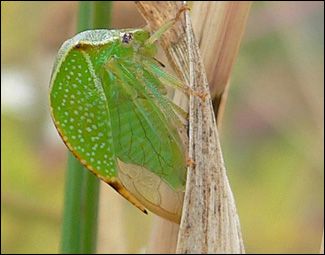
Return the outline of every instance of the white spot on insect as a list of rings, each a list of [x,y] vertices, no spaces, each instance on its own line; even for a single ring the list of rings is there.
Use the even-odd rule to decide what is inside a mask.
[[[88,128],[87,126],[86,131],[91,132],[92,130],[89,126]]]
[[[102,137],[103,135],[102,131],[101,133],[100,131],[98,134],[99,137]]]
[[[74,100],[71,100],[70,103],[73,104],[75,103]]]
[[[80,143],[84,143],[86,141],[82,138],[80,138]]]
[[[71,71],[69,72],[73,77],[74,73],[74,72]]]
[[[72,126],[68,127],[72,130],[74,129],[74,126]]]
[[[77,88],[77,85],[73,83],[72,86],[73,88]]]
[[[91,127],[95,130],[97,129],[97,126],[93,124]]]
[[[76,138],[77,137],[73,135],[73,136],[70,137],[75,140]]]
[[[67,116],[68,116],[68,112],[64,112],[64,115]]]
[[[94,158],[90,158],[90,162],[94,162]]]
[[[82,111],[83,109],[83,107],[82,106],[78,106],[78,110]]]
[[[82,74],[81,73],[77,73],[78,78],[79,77],[82,77]]]
[[[65,92],[69,92],[69,89],[67,88],[66,87]]]
[[[74,114],[78,115],[79,112],[76,110],[74,110]]]

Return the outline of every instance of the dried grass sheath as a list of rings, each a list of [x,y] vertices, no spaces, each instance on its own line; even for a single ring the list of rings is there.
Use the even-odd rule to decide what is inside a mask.
[[[190,96],[189,116],[189,156],[195,163],[189,166],[182,218],[179,231],[176,252],[181,253],[245,253],[242,240],[239,221],[233,196],[229,184],[224,163],[217,130],[216,122],[209,90],[208,82],[204,67],[194,35],[190,18],[186,11],[186,18],[177,23],[174,28],[164,35],[162,39],[162,45],[171,64],[182,79],[195,90],[207,95],[205,99],[195,96]],[[156,30],[165,21],[174,18],[181,5],[181,2],[138,2],[137,6],[152,30]],[[156,229],[156,245],[150,245],[150,252],[158,252],[175,253],[175,241],[177,230],[173,225],[162,224],[162,220],[159,220],[164,229]],[[158,240],[164,238],[169,239],[170,248],[161,246],[162,242]]]
[[[232,69],[236,60],[240,45],[241,39],[245,30],[247,19],[252,1],[204,1],[200,2],[194,1],[193,3],[191,15],[193,27],[198,43],[205,68],[209,84],[211,97],[213,101],[214,109],[217,120],[217,124],[220,131],[224,108],[227,97],[227,91]]]

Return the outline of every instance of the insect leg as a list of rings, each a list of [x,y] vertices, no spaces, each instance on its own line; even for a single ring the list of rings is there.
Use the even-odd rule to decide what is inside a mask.
[[[204,101],[207,95],[201,92],[199,92],[195,91],[177,78],[175,76],[171,75],[160,68],[156,64],[151,61],[145,60],[143,62],[146,68],[150,71],[156,74],[159,78],[165,85],[175,89],[179,89],[185,93],[185,94],[190,95],[196,96],[200,98]]]
[[[175,18],[173,19],[168,21],[159,28],[145,43],[147,45],[149,45],[153,43],[157,40],[168,30],[179,20],[181,13],[183,13],[185,11],[191,9],[187,6],[185,5],[181,7],[177,13]]]

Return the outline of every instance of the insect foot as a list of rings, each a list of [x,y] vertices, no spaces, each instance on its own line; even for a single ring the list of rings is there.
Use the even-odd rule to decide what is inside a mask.
[[[175,20],[175,22],[179,20],[180,16],[183,12],[187,10],[189,11],[191,10],[189,6],[188,5],[185,5],[181,6],[181,7],[178,11],[174,20]]]
[[[185,87],[185,88],[184,92],[188,95],[194,96],[200,98],[204,103],[206,99],[208,95],[208,93],[206,92],[202,92],[196,91],[189,87]]]
[[[186,160],[186,164],[189,168],[190,167],[194,168],[196,164],[195,161],[188,157]]]

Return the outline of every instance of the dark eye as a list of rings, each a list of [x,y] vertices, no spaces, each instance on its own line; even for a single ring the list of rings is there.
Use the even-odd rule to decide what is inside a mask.
[[[133,36],[132,33],[125,33],[122,37],[122,43],[127,43],[127,44],[131,41]]]

